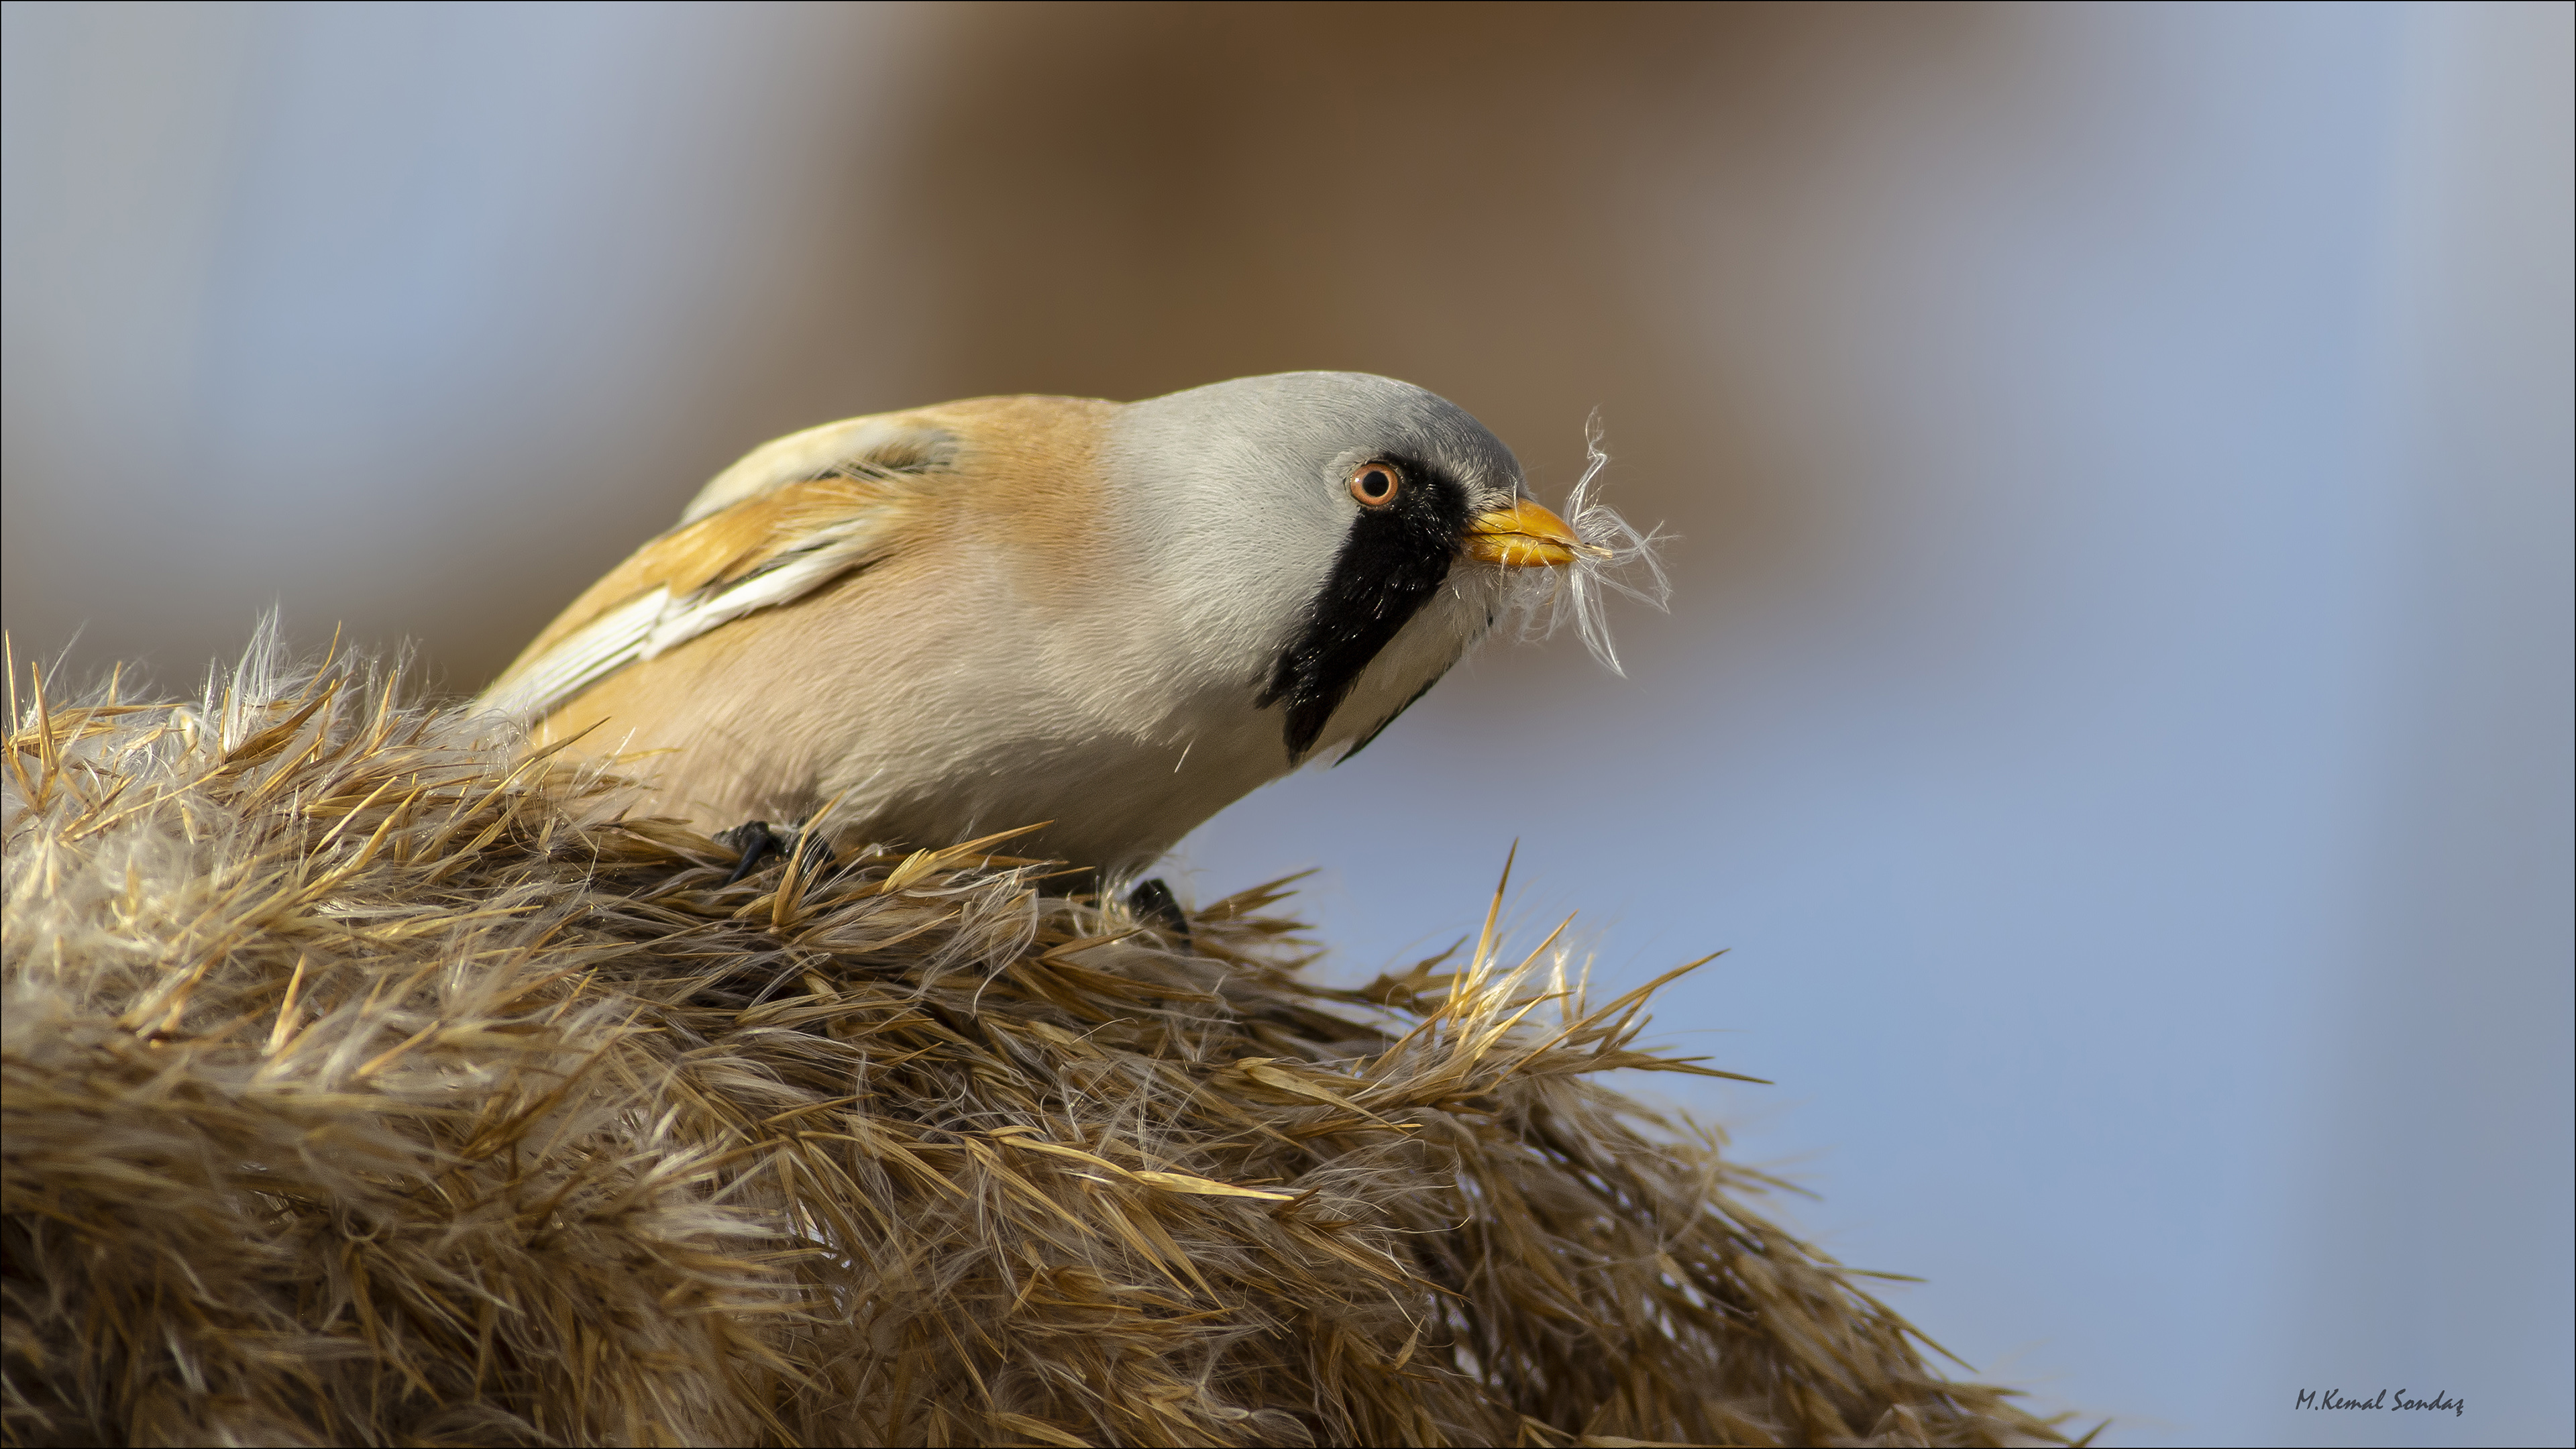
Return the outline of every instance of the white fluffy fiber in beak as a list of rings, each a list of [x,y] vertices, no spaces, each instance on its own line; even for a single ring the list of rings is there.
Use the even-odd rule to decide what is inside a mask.
[[[1671,538],[1657,526],[1641,533],[1592,494],[1607,461],[1597,414],[1586,423],[1587,464],[1560,514],[1580,542],[1571,562],[1560,567],[1511,570],[1506,601],[1523,637],[1552,637],[1570,618],[1588,650],[1610,670],[1625,677],[1602,611],[1605,592],[1616,592],[1660,610],[1668,609],[1670,587],[1655,548]]]

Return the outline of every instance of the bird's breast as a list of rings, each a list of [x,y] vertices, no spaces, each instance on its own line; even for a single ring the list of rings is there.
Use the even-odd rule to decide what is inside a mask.
[[[1257,679],[1208,649],[1183,618],[1109,582],[1069,600],[1061,587],[1041,598],[999,545],[949,549],[946,569],[920,576],[853,581],[848,599],[816,609],[817,654],[845,662],[814,682],[836,739],[817,753],[826,766],[812,788],[818,801],[840,799],[837,814],[851,829],[916,845],[937,844],[1045,821],[1054,822],[1029,848],[1114,870],[1150,860],[1224,805],[1286,771],[1290,763],[1275,717],[1255,705]]]

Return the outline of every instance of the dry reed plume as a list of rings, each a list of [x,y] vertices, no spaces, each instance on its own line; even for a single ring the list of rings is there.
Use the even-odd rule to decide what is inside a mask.
[[[265,644],[198,703],[62,702],[13,683],[6,772],[5,1429],[8,1443],[1521,1444],[2057,1441],[2003,1392],[1927,1368],[1908,1327],[1838,1267],[1746,1206],[1766,1181],[1723,1160],[1716,1136],[1658,1118],[1587,1079],[1609,1067],[1691,1068],[1636,1049],[1646,990],[1591,1004],[1550,946],[1508,965],[1489,926],[1470,956],[1336,992],[1299,975],[1312,956],[1266,886],[1199,911],[1187,945],[1115,903],[1040,894],[1041,866],[988,854],[998,843],[783,863],[727,887],[731,851],[664,821],[594,818],[605,781],[515,755],[492,717],[398,705],[390,677],[364,662],[289,671]]]

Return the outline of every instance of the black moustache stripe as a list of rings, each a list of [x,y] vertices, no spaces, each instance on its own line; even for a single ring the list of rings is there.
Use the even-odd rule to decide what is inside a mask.
[[[1303,632],[1281,653],[1259,705],[1285,704],[1284,733],[1291,759],[1304,757],[1368,665],[1444,583],[1469,521],[1465,488],[1420,464],[1394,460],[1404,469],[1405,486],[1396,503],[1384,509],[1358,512],[1326,582],[1310,606]]]

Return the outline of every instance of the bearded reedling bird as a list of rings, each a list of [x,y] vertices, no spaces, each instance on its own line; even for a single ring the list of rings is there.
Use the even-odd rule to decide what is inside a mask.
[[[1238,379],[1130,404],[1061,397],[990,397],[827,424],[768,443],[714,478],[679,520],[574,601],[489,689],[483,702],[529,723],[534,746],[575,737],[655,787],[650,808],[713,828],[747,820],[819,825],[829,836],[932,847],[1045,821],[1046,829],[1011,848],[1122,877],[1149,863],[1220,808],[1323,751],[1356,752],[1429,688],[1508,612],[1568,594],[1597,649],[1589,589],[1600,564],[1644,554],[1645,541],[1576,488],[1572,525],[1529,497],[1514,455],[1468,413],[1422,388],[1368,374],[1313,372]]]

